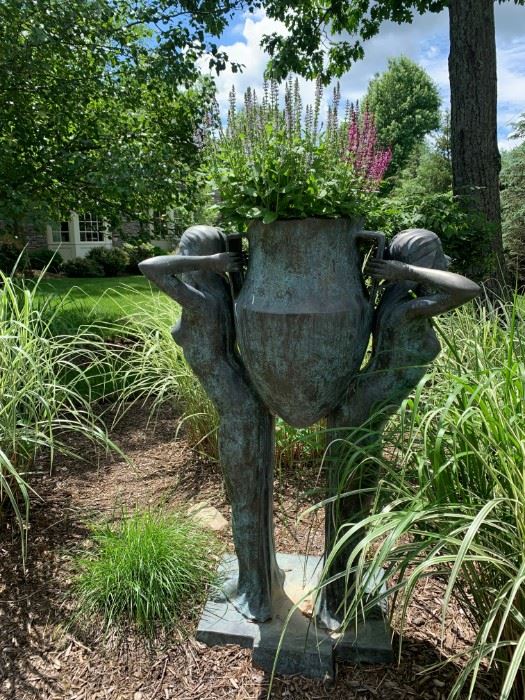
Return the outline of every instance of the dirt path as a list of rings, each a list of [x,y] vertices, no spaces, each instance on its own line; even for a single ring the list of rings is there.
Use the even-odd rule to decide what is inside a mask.
[[[18,536],[8,521],[0,522],[0,700],[179,700],[266,699],[269,678],[251,665],[251,653],[236,646],[209,648],[195,641],[191,635],[197,616],[192,614],[187,634],[176,633],[148,647],[131,630],[126,637],[108,641],[95,631],[88,632],[68,623],[75,613],[67,593],[71,575],[71,552],[88,544],[86,522],[102,515],[118,517],[120,509],[157,504],[172,505],[208,500],[229,520],[229,509],[226,502],[219,469],[198,459],[183,440],[173,441],[176,416],[166,411],[155,423],[147,424],[147,412],[134,408],[112,435],[132,461],[132,465],[118,459],[104,460],[88,454],[86,463],[59,462],[53,475],[43,474],[33,482],[43,500],[33,505],[29,536],[30,546],[25,576],[20,558]],[[440,660],[440,632],[439,611],[441,591],[437,583],[430,583],[419,592],[411,610],[399,664],[379,667],[340,667],[336,687],[301,678],[277,678],[271,698],[297,700],[433,699],[446,698],[458,671],[451,666],[422,676],[423,668]],[[313,520],[296,526],[295,517],[308,502],[300,495],[312,486],[316,474],[294,468],[276,480],[276,540],[279,551],[304,552],[307,546],[312,553],[322,552],[322,522]],[[465,647],[471,632],[459,607],[454,610],[445,632],[443,651],[447,656]],[[496,698],[488,679],[482,679],[474,698]],[[231,532],[223,533],[229,543]]]

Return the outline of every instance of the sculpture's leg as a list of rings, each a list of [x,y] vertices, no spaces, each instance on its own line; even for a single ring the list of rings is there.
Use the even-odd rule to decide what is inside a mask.
[[[238,610],[247,618],[262,622],[272,617],[272,598],[280,594],[284,577],[276,563],[273,534],[273,474],[274,452],[274,419],[262,405],[254,405],[250,400],[249,405],[237,405],[228,418],[222,419],[219,431],[220,450],[227,492],[232,508],[232,525],[234,542],[239,566],[239,578],[232,588],[224,592]]]
[[[332,497],[349,492],[375,487],[378,477],[378,471],[373,460],[362,459],[357,459],[353,466],[349,466],[343,455],[348,451],[348,446],[344,441],[351,427],[349,411],[345,411],[343,406],[328,416],[327,426],[331,443],[328,450],[326,463],[328,472],[327,495]],[[367,513],[371,502],[371,495],[357,493],[336,499],[325,507],[325,558],[331,552],[336,542],[344,533],[341,527],[357,522]],[[334,630],[339,628],[345,613],[345,602],[351,597],[354,583],[352,575],[338,578],[324,587],[321,594],[318,611],[319,620],[324,626]],[[359,532],[345,543],[330,564],[328,572],[329,577],[346,572],[348,561],[352,551],[363,535]],[[371,454],[380,449],[381,422],[372,429],[352,436],[358,441],[358,447]]]
[[[328,418],[329,437],[332,443],[328,451],[328,495],[332,497],[348,492],[375,488],[379,475],[379,468],[373,457],[380,454],[383,428],[389,416],[397,410],[406,396],[410,393],[425,373],[425,366],[415,366],[407,368],[386,365],[382,366],[377,361],[370,364],[351,385],[343,402]],[[343,532],[341,526],[357,522],[367,514],[373,496],[372,492],[342,497],[327,505],[325,512],[325,550],[328,554]],[[352,595],[353,579],[351,575],[347,578],[341,577],[327,585],[323,591],[319,608],[320,621],[331,629],[337,629],[344,616],[345,601]],[[360,531],[340,549],[329,568],[329,577],[346,571],[349,557],[363,535]],[[343,457],[344,446],[341,442],[349,433],[352,428],[352,438],[371,458],[356,459],[352,473],[347,473],[349,469]]]

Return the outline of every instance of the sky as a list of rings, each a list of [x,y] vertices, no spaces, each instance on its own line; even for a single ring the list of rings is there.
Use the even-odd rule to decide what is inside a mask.
[[[384,24],[379,34],[365,44],[365,58],[356,64],[340,80],[343,105],[345,100],[355,101],[364,95],[369,81],[376,73],[386,70],[389,58],[401,55],[406,55],[423,67],[437,84],[443,103],[443,109],[448,109],[450,97],[447,62],[449,49],[448,28],[448,11],[437,14],[428,13],[416,17],[411,25]],[[509,2],[495,5],[498,72],[498,136],[500,148],[505,150],[516,145],[517,141],[508,139],[512,129],[512,122],[525,111],[525,7]],[[245,65],[242,74],[234,74],[227,70],[216,78],[218,98],[222,114],[226,113],[230,88],[235,85],[239,103],[248,85],[261,93],[263,74],[268,57],[259,46],[262,35],[282,29],[279,23],[268,18],[262,10],[256,13],[237,16],[221,38],[221,48],[227,52],[232,61]],[[301,78],[303,104],[313,103],[314,85]],[[329,95],[331,89],[326,89],[325,96]]]

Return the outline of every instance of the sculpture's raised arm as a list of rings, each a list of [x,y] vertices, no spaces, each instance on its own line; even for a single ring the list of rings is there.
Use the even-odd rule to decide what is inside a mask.
[[[413,318],[420,316],[432,317],[459,306],[478,296],[481,291],[479,285],[463,276],[446,270],[423,267],[395,260],[370,260],[366,267],[366,272],[376,279],[382,279],[387,282],[406,281],[414,282],[425,287],[431,287],[436,292],[422,295],[407,304],[407,315]]]
[[[190,255],[165,255],[149,258],[139,264],[139,269],[150,281],[183,306],[191,307],[203,301],[204,297],[203,293],[191,285],[179,279],[177,275],[195,272],[210,272],[218,274],[239,270],[242,261],[240,255],[234,253],[222,252],[209,255],[196,256]]]

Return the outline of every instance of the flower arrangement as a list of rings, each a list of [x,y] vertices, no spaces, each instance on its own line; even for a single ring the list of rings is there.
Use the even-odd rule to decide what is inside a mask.
[[[265,83],[262,99],[250,88],[245,92],[243,109],[237,109],[235,92],[232,88],[226,127],[219,127],[208,139],[209,159],[223,225],[244,229],[250,220],[258,219],[268,224],[277,219],[316,217],[336,218],[361,216],[370,205],[391,160],[391,151],[378,148],[373,116],[368,112],[361,113],[358,107],[347,102],[343,119],[339,118],[340,86],[335,87],[325,124],[319,121],[322,96],[321,81],[317,82],[314,104],[303,109],[298,80],[289,79],[285,85],[284,106],[281,107],[278,84],[272,81]]]

